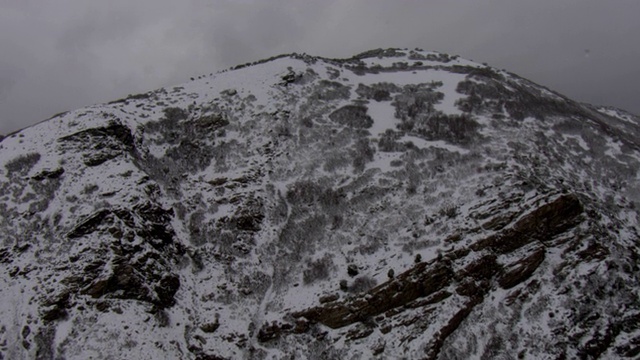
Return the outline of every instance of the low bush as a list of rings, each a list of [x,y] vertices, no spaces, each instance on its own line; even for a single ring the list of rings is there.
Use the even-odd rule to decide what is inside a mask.
[[[18,156],[18,157],[11,160],[5,164],[5,168],[9,174],[18,173],[24,175],[35,166],[36,163],[40,160],[41,156],[39,153],[34,152]]]
[[[343,107],[336,110],[329,115],[329,118],[333,121],[337,123],[355,128],[370,128],[373,124],[373,120],[367,113],[368,108],[364,106],[352,105],[347,105]]]

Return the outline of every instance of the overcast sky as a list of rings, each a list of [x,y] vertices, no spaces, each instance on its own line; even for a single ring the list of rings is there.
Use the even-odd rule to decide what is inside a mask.
[[[257,60],[282,53],[297,52],[328,57],[347,57],[366,50],[383,47],[420,48],[455,54],[514,72],[580,101],[620,107],[640,114],[640,0],[269,0],[0,0],[0,133],[6,133],[32,124],[59,112],[184,82],[191,77],[218,71],[234,65]]]

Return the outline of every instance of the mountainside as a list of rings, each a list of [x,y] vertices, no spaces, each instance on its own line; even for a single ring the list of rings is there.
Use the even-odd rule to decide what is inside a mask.
[[[188,83],[65,113],[0,140],[0,359],[358,359],[381,358],[470,359],[581,359],[637,357],[640,353],[639,221],[640,189],[640,118],[621,110],[581,104],[510,73],[449,55],[418,50],[373,50],[342,61],[292,53],[195,79]]]

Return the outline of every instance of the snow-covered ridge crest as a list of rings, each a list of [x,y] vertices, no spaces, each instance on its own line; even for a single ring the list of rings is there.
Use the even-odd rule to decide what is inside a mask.
[[[455,56],[416,49],[378,49],[340,60],[293,53],[243,65],[182,84],[64,113],[0,140],[0,285],[0,359],[164,358],[201,359],[282,358],[319,359],[334,358],[621,358],[640,354],[640,312],[638,294],[638,203],[640,199],[640,125],[638,118],[621,110],[581,104],[513,74]]]

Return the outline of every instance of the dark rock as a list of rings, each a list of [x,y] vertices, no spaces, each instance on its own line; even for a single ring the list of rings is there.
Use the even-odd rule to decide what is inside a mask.
[[[198,354],[195,359],[196,360],[226,360],[228,359],[217,355],[211,354],[207,354],[201,353],[203,354]]]
[[[67,318],[68,314],[67,309],[71,308],[71,295],[69,291],[64,291],[54,295],[50,298],[45,299],[42,304],[41,312],[40,317],[45,322],[50,322]]]
[[[86,166],[97,166],[107,161],[117,157],[126,152],[131,152],[135,149],[133,137],[129,128],[121,123],[119,120],[109,120],[108,126],[88,129],[60,138],[59,141],[61,144],[62,150],[66,150],[71,145],[79,147],[83,154],[83,160]]]
[[[468,265],[461,271],[460,275],[464,277],[470,277],[476,280],[480,280],[482,279],[487,280],[491,278],[502,270],[502,266],[497,262],[497,258],[494,254],[489,254],[473,262]]]
[[[423,307],[429,305],[438,303],[450,297],[452,294],[446,290],[442,290],[430,295],[425,298],[416,300],[405,305],[405,307],[410,308],[416,308]]]
[[[515,214],[507,214],[505,215],[497,216],[489,220],[481,225],[483,229],[488,230],[500,230],[512,222],[514,215]]]
[[[144,271],[136,270],[134,266],[128,263],[129,259],[121,258],[110,264],[114,271],[107,276],[98,278],[83,288],[81,293],[89,295],[95,298],[101,298],[107,296],[123,299],[129,299],[149,302],[155,305],[161,309],[173,306],[175,302],[174,296],[180,285],[179,279],[176,275],[170,274],[163,274],[156,271]],[[154,282],[158,285],[152,286]]]
[[[482,302],[482,297],[477,297],[472,299],[450,318],[446,325],[441,328],[436,334],[434,338],[430,343],[428,347],[426,359],[433,360],[437,359],[440,352],[445,341],[453,332],[457,330],[460,325],[468,316],[476,305]]]
[[[359,273],[357,265],[353,264],[349,264],[347,268],[347,274],[352,277],[357,276]]]
[[[216,320],[215,322],[211,322],[203,324],[200,327],[201,330],[206,333],[212,333],[216,331],[219,327],[220,325],[218,321]]]
[[[174,296],[180,286],[180,278],[174,274],[171,265],[184,255],[186,249],[175,240],[175,233],[171,225],[173,210],[166,210],[150,202],[136,204],[131,209],[119,208],[102,209],[90,215],[73,228],[66,236],[70,239],[77,239],[89,236],[114,240],[105,243],[90,256],[72,255],[70,264],[77,271],[78,275],[65,278],[64,282],[71,291],[97,298],[113,298],[143,301],[162,309],[173,306],[175,302]]]
[[[294,328],[293,329],[293,333],[298,334],[304,333],[308,331],[310,327],[310,325],[308,321],[303,318],[299,318],[301,319],[296,319]]]
[[[358,324],[355,328],[348,331],[346,335],[347,340],[354,340],[361,339],[367,337],[373,333],[374,329],[370,327]]]
[[[598,331],[590,338],[578,352],[578,357],[582,359],[597,359],[614,343],[621,330],[619,324],[609,324],[604,331]],[[632,349],[629,349],[628,353],[633,353]]]
[[[171,225],[171,220],[174,214],[173,209],[165,209],[151,202],[144,202],[133,207],[133,214],[125,212],[116,213],[120,219],[124,219],[134,217],[139,217],[141,222],[140,229],[137,234],[142,237],[150,243],[155,249],[162,250],[166,246],[174,243],[175,233]]]
[[[337,294],[332,294],[328,295],[322,296],[319,298],[319,302],[322,304],[323,304],[335,301],[339,299],[339,295]]]
[[[178,290],[180,286],[180,281],[178,276],[173,274],[168,274],[163,276],[159,283],[155,288],[156,293],[158,298],[157,303],[160,307],[165,308],[173,306],[175,302],[174,296]]]
[[[569,194],[567,195],[562,195],[546,204],[537,208],[520,218],[512,227],[508,228],[496,235],[483,239],[470,246],[472,250],[477,251],[488,248],[502,254],[511,252],[521,247],[534,241],[541,241],[550,239],[559,234],[564,232],[573,227],[581,220],[580,216],[583,212],[583,208],[578,198],[574,195]]]
[[[298,82],[303,76],[303,74],[299,74],[294,72],[295,71],[288,71],[290,72],[285,75],[281,76],[282,82],[279,84],[283,86],[287,86],[290,84],[294,84]]]
[[[56,179],[60,177],[64,172],[64,169],[61,167],[54,170],[44,170],[34,176],[33,177],[34,180],[41,181],[45,179]]]
[[[0,248],[0,264],[7,264],[11,263],[13,259],[13,255],[10,249],[3,247],[4,248]]]
[[[478,284],[472,281],[466,280],[461,283],[456,289],[456,293],[468,297],[472,297],[481,296],[488,290],[483,286],[489,284]]]
[[[140,229],[137,234],[144,238],[153,246],[160,249],[173,242],[175,234],[170,224],[173,213],[172,209],[166,210],[152,203],[148,202],[135,205],[132,210],[122,209],[102,209],[90,215],[72,229],[67,235],[71,239],[82,237],[102,229],[110,223],[117,219],[120,220],[129,227],[137,227],[136,220],[140,222]]]
[[[291,332],[294,328],[291,324],[285,323],[283,324],[275,321],[269,324],[265,324],[259,331],[257,335],[258,341],[263,342],[267,342],[279,338],[283,333],[287,333]]]
[[[372,350],[373,355],[379,355],[383,353],[385,349],[386,345],[387,344],[383,341],[380,341],[372,346],[371,350]]]
[[[581,251],[576,254],[579,258],[585,261],[602,260],[608,255],[609,255],[609,251],[602,245],[598,243],[594,240],[591,240],[587,248]]]
[[[530,255],[518,261],[506,268],[506,272],[498,279],[499,285],[505,289],[511,288],[528,279],[545,259],[545,251],[543,247],[534,252]]]
[[[95,309],[101,312],[108,312],[111,307],[111,305],[109,301],[97,301],[95,304]]]
[[[636,336],[628,341],[628,344],[622,345],[616,348],[616,353],[623,357],[632,358],[636,358],[640,353],[640,336]]]
[[[104,209],[92,214],[87,217],[80,223],[73,228],[67,235],[68,238],[72,239],[81,237],[89,234],[97,230],[98,227],[112,211]]]
[[[332,328],[339,328],[374,317],[387,311],[407,304],[412,301],[429,295],[441,289],[449,283],[453,276],[452,268],[440,262],[428,268],[427,263],[419,263],[409,270],[399,275],[393,280],[380,285],[359,296],[352,300],[331,303],[292,314],[295,317],[303,317],[323,324]]]
[[[31,333],[31,330],[29,326],[28,325],[24,325],[21,332],[21,336],[26,339]]]
[[[633,332],[635,330],[640,328],[640,312],[633,314],[628,314],[621,322],[621,327],[622,331],[629,333]],[[640,345],[640,342],[637,343]]]
[[[228,182],[228,178],[222,177],[221,178],[217,178],[209,181],[207,182],[213,186],[221,186]]]

